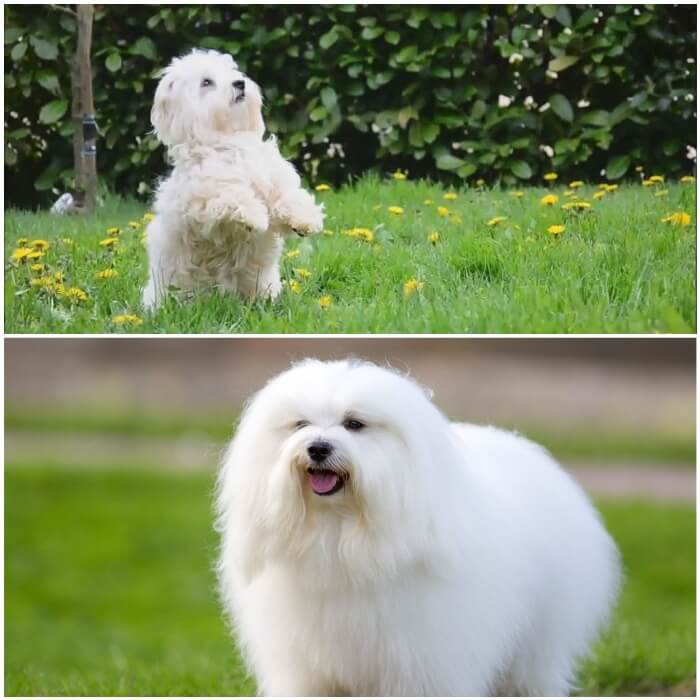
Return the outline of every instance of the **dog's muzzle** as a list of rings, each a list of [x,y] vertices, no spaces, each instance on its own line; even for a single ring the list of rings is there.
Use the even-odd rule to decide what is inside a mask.
[[[348,477],[347,472],[336,468],[333,462],[333,447],[330,443],[320,440],[316,440],[307,447],[307,454],[313,465],[307,468],[310,487],[315,494],[321,496],[328,496],[334,494],[342,488]]]

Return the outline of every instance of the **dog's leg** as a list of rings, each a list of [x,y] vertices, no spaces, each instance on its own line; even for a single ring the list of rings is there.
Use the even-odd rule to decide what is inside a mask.
[[[304,236],[320,232],[323,227],[324,216],[322,206],[317,205],[313,196],[301,188],[297,188],[290,192],[283,192],[271,203],[270,208],[273,224],[283,233],[294,233]]]
[[[269,212],[264,202],[257,196],[252,188],[236,184],[207,188],[206,196],[194,197],[185,211],[188,218],[205,234],[219,222],[231,222],[248,226],[251,230],[260,232],[268,230],[270,222]]]

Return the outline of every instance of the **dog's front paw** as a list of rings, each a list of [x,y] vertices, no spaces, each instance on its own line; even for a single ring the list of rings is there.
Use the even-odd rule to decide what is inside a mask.
[[[322,208],[318,206],[315,204],[292,208],[288,217],[288,222],[291,229],[300,236],[305,236],[318,233],[322,230],[324,219]]]

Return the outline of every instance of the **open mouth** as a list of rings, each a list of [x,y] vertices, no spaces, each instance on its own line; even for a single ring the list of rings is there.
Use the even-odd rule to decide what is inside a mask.
[[[346,480],[345,476],[333,470],[320,468],[309,468],[307,471],[311,488],[317,495],[324,496],[332,495],[342,488]]]

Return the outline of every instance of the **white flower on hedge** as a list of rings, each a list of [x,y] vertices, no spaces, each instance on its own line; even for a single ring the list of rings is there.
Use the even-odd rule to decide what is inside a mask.
[[[537,30],[537,34],[538,38],[542,38],[544,33],[542,28],[541,30],[541,28]]]
[[[554,154],[554,151],[552,147],[548,145],[541,145],[540,144],[539,149],[544,152],[547,157],[552,158]]]
[[[694,64],[695,62],[694,58],[690,57],[691,58],[687,58],[687,63],[690,64]]]
[[[531,96],[527,96],[524,101],[524,107],[529,110],[535,107],[536,105],[533,97]]]
[[[604,167],[600,172],[601,177],[605,177],[606,173],[606,169]]]
[[[687,159],[695,161],[696,159],[696,150],[693,146],[689,145],[686,146],[687,152],[687,156],[686,154]]]
[[[510,97],[500,94],[498,97],[498,104],[499,108],[506,108],[511,104],[512,100]]]
[[[565,35],[571,35],[572,33],[572,32],[571,28],[567,27],[565,27],[563,31]]]
[[[691,93],[689,93],[685,95],[685,101],[689,102],[693,102],[694,100],[694,95]]]
[[[558,77],[558,73],[554,71],[548,70],[546,72],[546,76],[552,80],[556,80]]]
[[[540,106],[538,111],[541,113],[542,113],[546,111],[550,108],[550,104],[548,101]]]
[[[576,105],[580,108],[585,108],[590,106],[590,102],[584,99],[581,99]]]
[[[516,53],[511,54],[509,58],[509,63],[512,64],[517,64],[522,62],[523,58],[522,54],[516,52]]]

